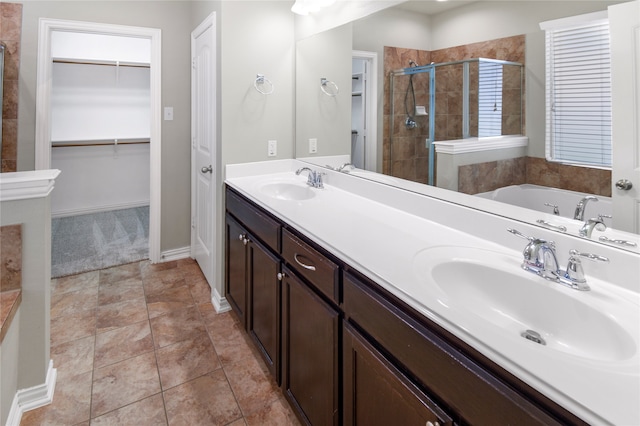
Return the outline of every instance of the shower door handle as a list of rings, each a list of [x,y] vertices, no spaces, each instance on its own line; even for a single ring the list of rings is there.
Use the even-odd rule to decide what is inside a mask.
[[[202,167],[201,172],[206,174],[207,173],[212,173],[212,165],[207,166],[209,167]]]

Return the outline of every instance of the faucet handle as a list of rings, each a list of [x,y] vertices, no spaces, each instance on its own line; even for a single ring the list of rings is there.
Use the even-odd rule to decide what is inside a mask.
[[[507,228],[507,231],[519,237],[527,240],[532,244],[539,245],[546,244],[550,247],[554,249],[555,249],[555,242],[529,236],[526,235],[515,229],[509,228]]]
[[[559,206],[555,204],[551,203],[544,203],[545,206],[552,207],[553,209],[553,214],[555,215],[559,215]]]
[[[609,258],[602,256],[590,253],[579,252],[578,250],[572,249],[569,254],[573,257],[577,256],[588,259],[594,261],[599,261],[607,263],[609,262]]]
[[[591,289],[586,283],[586,279],[584,275],[584,272],[580,258],[585,258],[594,261],[609,262],[609,258],[595,254],[579,252],[573,248],[570,252],[570,257],[566,269],[565,278],[569,281],[568,284],[572,287],[576,289],[585,291]]]
[[[530,236],[528,236],[515,229],[509,228],[507,228],[507,231],[521,238],[529,240],[531,242],[533,242],[538,239],[535,238]]]

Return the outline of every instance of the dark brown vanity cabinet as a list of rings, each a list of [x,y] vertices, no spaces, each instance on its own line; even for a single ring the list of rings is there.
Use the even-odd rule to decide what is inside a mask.
[[[285,269],[285,275],[283,279],[283,307],[282,388],[287,399],[305,423],[313,425],[338,425],[340,420],[339,411],[339,337],[340,317],[339,312],[325,301],[289,269]]]
[[[247,265],[246,246],[248,242],[248,232],[236,221],[231,216],[227,214],[226,219],[226,266],[225,271],[226,289],[226,297],[242,323],[246,327],[247,293],[247,277],[248,269]]]
[[[280,224],[272,218],[261,212],[234,194],[229,192],[227,196],[226,235],[226,296],[250,336],[254,340],[273,376],[279,381],[280,373],[280,303],[281,299],[278,275],[280,271],[280,259],[276,253],[279,247]],[[236,218],[254,225],[249,232]],[[269,246],[261,242],[257,235],[263,236],[263,240],[269,241],[275,246]]]
[[[377,403],[375,397],[360,397],[357,380],[364,374],[362,368],[377,371],[379,382],[388,382],[389,372],[384,369],[385,359],[378,354],[384,352],[386,357],[393,360],[393,367],[387,368],[403,371],[396,378],[410,377],[411,383],[406,386],[414,396],[415,402],[422,402],[437,415],[439,423],[451,423],[444,413],[448,413],[456,424],[539,425],[583,424],[582,421],[509,374],[457,339],[363,277],[345,273],[343,279],[343,308],[347,330],[357,329],[363,335],[367,336],[368,345],[361,346],[363,339],[355,340],[351,331],[345,333],[345,425],[362,410]],[[430,395],[442,410],[438,411],[433,404],[424,399],[426,394]],[[373,368],[376,351],[381,364]],[[349,350],[349,340],[356,341],[355,349]],[[394,410],[402,410],[396,402]],[[365,355],[366,347],[371,354]],[[366,389],[361,382],[360,389]],[[393,393],[390,387],[386,392]]]
[[[351,326],[345,322],[343,335],[344,387],[344,426],[359,425],[452,425],[451,419],[426,395]]]

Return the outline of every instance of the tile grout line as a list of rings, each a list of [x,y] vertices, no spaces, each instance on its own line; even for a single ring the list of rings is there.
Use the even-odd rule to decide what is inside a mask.
[[[162,399],[163,408],[164,416],[167,426],[169,424],[168,415],[165,398],[164,388],[160,374],[159,367],[157,349],[155,345],[155,338],[154,334],[153,327],[151,327],[151,320],[148,307],[147,300],[147,293],[145,287],[145,277],[143,273],[142,262],[139,265],[139,270],[141,278],[142,290],[144,295],[145,303],[145,308],[147,312],[147,319],[151,336],[151,340],[156,366],[156,371],[158,378],[160,389],[159,393]]]

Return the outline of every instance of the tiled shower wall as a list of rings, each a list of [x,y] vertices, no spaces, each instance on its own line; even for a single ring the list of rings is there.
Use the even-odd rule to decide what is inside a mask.
[[[544,158],[528,157],[521,157],[512,159],[473,164],[462,166],[458,169],[458,191],[469,194],[491,191],[508,185],[532,184],[610,197],[612,192],[611,183],[611,171],[584,167],[566,165],[548,162]]]
[[[1,172],[12,172],[17,170],[17,144],[18,112],[18,91],[22,18],[22,4],[0,2],[0,39],[6,46],[5,53],[2,108],[2,135]]]
[[[383,172],[390,175],[390,166],[393,161],[393,175],[398,177],[426,184],[428,176],[428,150],[425,145],[425,141],[429,134],[429,121],[428,116],[416,116],[417,128],[407,129],[404,123],[407,116],[405,110],[405,97],[410,78],[396,79],[394,89],[394,106],[393,117],[391,117],[391,106],[389,102],[390,90],[389,76],[391,71],[409,67],[409,61],[412,60],[420,65],[429,64],[431,60],[431,54],[427,51],[390,47],[384,46],[384,108],[383,131]],[[428,112],[428,91],[429,79],[427,74],[415,74],[413,82],[417,105],[424,105]],[[393,119],[393,147],[390,146],[390,133],[391,119]],[[413,106],[413,100],[409,99],[407,104]]]
[[[391,118],[391,107],[389,103],[390,89],[389,75],[391,71],[409,67],[409,60],[414,60],[417,64],[442,63],[482,57],[525,63],[525,37],[522,35],[432,51],[433,52],[393,47],[384,47],[384,71],[385,75],[383,161],[383,172],[389,174],[392,164],[393,175],[426,184],[428,173],[428,152],[425,141],[429,133],[429,123],[428,116],[416,117],[418,128],[408,130],[404,124],[406,117],[405,106],[405,96],[409,82],[409,77],[396,78],[394,82],[394,116]],[[462,65],[440,68],[436,73],[435,140],[458,139],[462,137]],[[504,87],[503,98],[504,110],[517,112],[503,115],[503,126],[510,134],[520,134],[520,120],[525,116],[516,105],[520,102],[520,89],[515,94],[510,85]],[[417,105],[423,105],[428,109],[428,76],[424,74],[416,74],[413,79]],[[471,129],[477,133],[477,110],[475,116],[471,110]],[[390,146],[390,131],[391,119],[393,119],[393,147]],[[511,83],[514,78],[507,78]],[[407,103],[413,105],[412,100]]]

